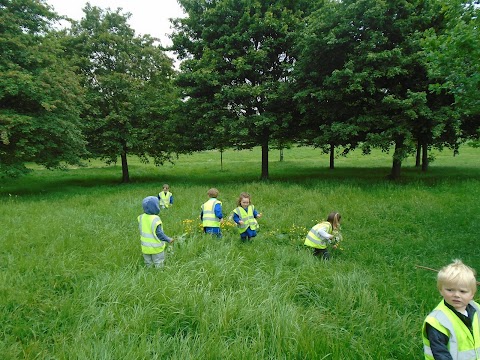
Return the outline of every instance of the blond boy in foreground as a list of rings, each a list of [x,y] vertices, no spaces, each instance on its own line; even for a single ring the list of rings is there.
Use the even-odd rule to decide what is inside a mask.
[[[446,360],[480,360],[480,326],[479,317],[480,307],[473,299],[476,292],[476,271],[459,260],[454,260],[454,262],[441,269],[437,277],[437,286],[443,299],[431,313],[426,317],[422,329],[425,359]]]

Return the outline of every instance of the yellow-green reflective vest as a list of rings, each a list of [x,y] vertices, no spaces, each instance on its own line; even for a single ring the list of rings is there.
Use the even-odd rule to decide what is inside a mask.
[[[172,195],[171,191],[166,193],[163,191],[159,193],[159,206],[161,207],[168,208],[170,205],[170,199]]]
[[[254,207],[253,205],[249,205],[246,212],[242,206],[236,208],[233,212],[238,215],[240,219],[238,220],[241,220],[245,223],[242,225],[237,223],[237,227],[240,234],[246,231],[246,230],[249,226],[252,230],[256,230],[258,227],[258,223],[254,216]]]
[[[444,304],[443,299],[438,305],[426,318],[423,324],[422,331],[425,359],[434,360],[430,346],[426,331],[426,322],[433,327],[444,334],[449,338],[448,347],[450,354],[454,360],[480,360],[480,326],[479,317],[480,307],[476,302],[472,301],[469,303],[474,307],[476,311],[472,320],[473,335],[458,316]]]
[[[216,217],[214,209],[216,204],[222,204],[222,202],[217,200],[216,198],[211,198],[201,206],[203,212],[202,223],[203,227],[220,227],[220,219]]]
[[[327,246],[328,240],[321,237],[318,232],[320,229],[330,234],[332,234],[333,229],[331,224],[326,221],[318,224],[311,228],[311,229],[307,235],[304,244],[311,247],[321,249],[325,249]]]
[[[160,253],[164,250],[166,246],[166,242],[162,241],[157,237],[156,232],[156,228],[162,224],[160,217],[156,215],[143,214],[138,217],[142,253],[147,254],[156,254]]]

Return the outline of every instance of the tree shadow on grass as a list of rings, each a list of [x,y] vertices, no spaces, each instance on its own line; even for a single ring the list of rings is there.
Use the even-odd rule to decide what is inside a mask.
[[[346,185],[364,187],[381,184],[398,185],[398,186],[414,184],[430,187],[446,184],[456,185],[468,181],[480,181],[480,169],[472,167],[432,167],[426,172],[422,172],[419,168],[413,167],[402,168],[401,177],[395,180],[389,180],[390,167],[340,167],[333,169],[318,167],[297,166],[293,163],[277,165],[275,163],[270,167],[269,180],[260,180],[260,168],[251,168],[233,167],[229,170],[198,169],[161,172],[162,168],[157,168],[150,172],[140,166],[135,166],[130,169],[131,179],[130,183],[122,183],[118,168],[84,168],[76,170],[58,171],[46,171],[36,172],[19,179],[3,179],[0,188],[0,197],[41,195],[59,193],[80,193],[89,188],[95,188],[104,186],[116,189],[122,187],[132,189],[144,187],[148,185],[156,189],[165,183],[188,186],[225,186],[241,183],[277,183],[294,184],[311,188],[319,184]]]

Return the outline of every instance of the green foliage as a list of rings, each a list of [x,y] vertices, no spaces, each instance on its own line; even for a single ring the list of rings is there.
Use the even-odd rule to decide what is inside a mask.
[[[438,6],[435,2],[427,3],[420,1],[394,1],[384,2],[366,0],[358,1],[326,2],[306,19],[306,25],[303,31],[297,34],[296,48],[298,60],[295,71],[298,80],[296,97],[304,113],[303,128],[303,141],[330,151],[328,145],[345,147],[347,152],[361,144],[364,148],[369,146],[387,149],[393,145],[397,147],[393,157],[392,176],[399,176],[401,161],[414,151],[418,142],[426,145],[456,146],[459,124],[458,117],[452,117],[448,109],[448,98],[441,94],[436,96],[428,93],[429,86],[422,49],[419,44],[419,36],[425,29],[439,27],[441,23],[436,15]]]
[[[175,23],[176,31],[172,37],[174,48],[184,60],[178,82],[186,98],[182,108],[185,121],[191,121],[193,115],[195,125],[189,128],[193,138],[199,139],[195,143],[204,146],[200,149],[234,147],[241,148],[250,148],[261,145],[263,149],[262,178],[268,178],[268,145],[271,140],[283,137],[288,133],[285,128],[291,129],[292,116],[288,116],[291,107],[287,97],[285,83],[288,79],[294,60],[290,53],[293,39],[292,35],[300,23],[302,8],[306,6],[306,2],[278,1],[274,2],[261,0],[253,1],[186,1],[180,1],[189,17],[182,19],[177,19]]]
[[[462,113],[468,115],[478,115],[480,111],[480,97],[479,93],[480,73],[480,65],[478,60],[480,56],[480,9],[476,1],[442,1],[442,14],[446,20],[445,28],[439,29],[429,29],[426,34],[426,38],[423,43],[428,57],[428,67],[431,77],[436,81],[431,87],[433,91],[447,90],[455,96],[455,104]]]
[[[420,330],[423,319],[440,299],[435,283],[435,273],[415,268],[417,264],[438,269],[456,257],[480,270],[479,253],[473,242],[480,230],[477,222],[480,172],[477,149],[466,147],[454,158],[450,152],[438,152],[436,161],[428,175],[407,167],[401,184],[384,180],[390,156],[374,149],[368,158],[355,151],[338,161],[340,165],[334,172],[327,169],[328,158],[313,149],[295,148],[285,150],[285,161],[271,163],[272,176],[269,183],[255,181],[255,172],[251,168],[259,164],[259,149],[226,152],[226,170],[219,171],[218,152],[211,151],[180,157],[176,164],[160,168],[131,161],[132,170],[138,175],[132,184],[118,185],[118,168],[93,161],[88,168],[47,172],[36,168],[32,174],[19,180],[2,182],[0,189],[0,215],[3,227],[0,236],[0,314],[2,321],[0,352],[4,359],[72,358],[139,359],[147,358],[168,359],[420,359],[423,353]],[[226,227],[221,241],[198,234],[200,206],[210,186],[219,188],[225,214],[232,210],[241,191],[249,191],[256,208],[263,213],[258,236],[251,244],[242,244],[234,229]],[[158,193],[164,182],[169,183],[175,198],[173,207],[161,213],[165,231],[169,236],[184,237],[168,249],[166,266],[163,270],[145,269],[140,251],[136,218],[141,212],[141,198]],[[324,262],[314,258],[302,245],[307,230],[333,209],[342,213],[343,251],[333,251],[332,261]]]
[[[86,5],[84,18],[80,22],[72,26],[69,47],[72,51],[71,57],[77,61],[79,71],[82,75],[87,93],[88,104],[83,113],[86,128],[85,132],[89,142],[88,147],[92,154],[111,163],[121,156],[123,178],[124,182],[129,182],[127,158],[127,154],[137,155],[145,161],[153,157],[155,164],[161,164],[170,158],[170,154],[173,150],[173,143],[169,140],[167,123],[170,119],[169,113],[176,99],[176,93],[173,87],[173,63],[159,46],[155,45],[155,40],[149,36],[136,37],[134,31],[127,23],[130,14],[122,14],[120,9],[114,12]]]
[[[387,152],[394,145],[392,176],[399,176],[401,163],[415,151],[422,152],[422,168],[426,170],[430,151],[446,147],[456,150],[463,141],[478,142],[478,14],[479,8],[471,1],[350,1],[283,1],[179,0],[188,17],[174,20],[173,47],[184,61],[177,80],[170,60],[154,38],[147,36],[137,37],[127,22],[130,14],[86,5],[84,18],[66,31],[55,32],[50,25],[59,18],[43,1],[15,0],[0,3],[0,176],[16,176],[29,171],[25,164],[31,161],[51,169],[78,164],[83,156],[97,157],[111,164],[121,159],[123,182],[129,181],[127,155],[136,155],[143,161],[159,165],[172,160],[172,154],[187,154],[193,151],[262,148],[261,177],[267,180],[269,171],[269,148],[283,148],[294,142],[317,147],[330,154],[331,168],[336,154],[345,155],[360,146],[366,155],[375,147]]]
[[[83,104],[83,93],[77,77],[64,57],[60,39],[63,36],[52,31],[51,24],[56,18],[55,14],[50,12],[42,2],[24,0],[3,2],[0,8],[0,51],[2,55],[0,61],[0,176],[17,176],[27,171],[24,163],[35,162],[48,168],[56,168],[68,164],[78,164],[81,156],[85,154],[85,144],[82,133],[79,115]]]

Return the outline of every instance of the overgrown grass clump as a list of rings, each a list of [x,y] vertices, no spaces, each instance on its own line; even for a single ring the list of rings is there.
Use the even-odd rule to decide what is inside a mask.
[[[401,181],[391,182],[385,178],[390,169],[389,154],[375,153],[367,158],[355,153],[336,160],[336,170],[328,170],[328,157],[313,149],[285,149],[285,161],[279,162],[271,152],[270,181],[259,182],[260,151],[224,152],[222,167],[218,151],[181,156],[176,163],[157,168],[130,159],[131,184],[119,184],[121,168],[93,162],[84,168],[53,172],[36,169],[31,175],[15,181],[3,179],[0,188],[0,316],[2,320],[0,347],[1,359],[422,359],[420,331],[423,318],[441,300],[435,285],[435,273],[414,267],[418,264],[438,269],[457,258],[480,271],[479,249],[476,243],[479,232],[480,167],[478,149],[464,148],[455,159],[449,152],[439,153],[427,174],[413,167],[413,159],[406,160]],[[255,207],[263,213],[259,235],[252,243],[242,244],[230,221],[224,222],[222,240],[202,235],[198,216],[208,188],[218,187],[226,216],[234,209],[239,192],[250,191]],[[174,207],[160,214],[167,235],[182,238],[168,249],[165,269],[145,269],[141,255],[136,217],[142,212],[141,199],[159,192],[164,182],[170,184],[175,200]],[[328,263],[317,259],[302,245],[308,229],[334,209],[342,214],[344,241]]]

